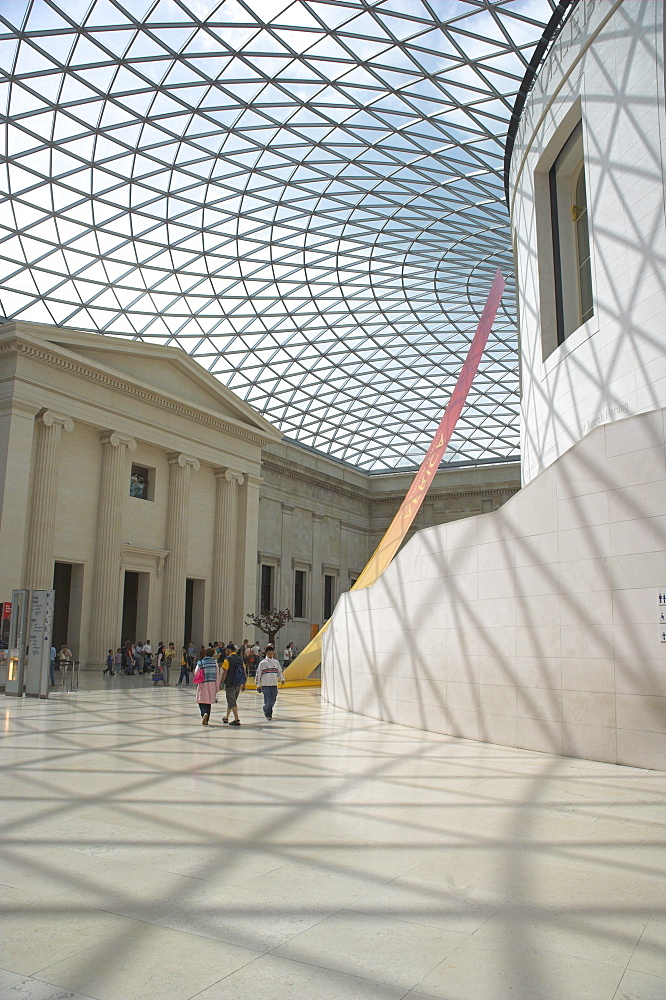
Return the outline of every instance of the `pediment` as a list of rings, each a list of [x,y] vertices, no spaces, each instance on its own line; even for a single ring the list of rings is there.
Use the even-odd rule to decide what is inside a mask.
[[[282,436],[278,430],[248,404],[236,397],[234,393],[202,368],[196,361],[179,348],[165,347],[124,339],[56,329],[41,328],[48,333],[45,339],[54,346],[78,357],[80,361],[103,369],[108,373],[114,372],[151,392],[196,408],[202,408],[224,420],[239,424],[274,441],[280,440]]]

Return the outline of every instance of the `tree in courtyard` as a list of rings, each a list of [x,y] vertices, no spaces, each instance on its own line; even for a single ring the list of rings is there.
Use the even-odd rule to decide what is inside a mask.
[[[292,619],[292,615],[290,609],[279,610],[274,608],[272,609],[265,609],[258,614],[248,614],[245,621],[247,625],[251,625],[268,635],[269,644],[274,644],[277,633],[286,623]]]

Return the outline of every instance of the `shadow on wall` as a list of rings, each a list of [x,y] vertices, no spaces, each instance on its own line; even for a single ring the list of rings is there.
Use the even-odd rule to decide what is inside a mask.
[[[663,410],[597,428],[496,512],[424,530],[412,539],[373,588],[342,596],[324,644],[323,697],[334,704],[369,716],[450,735],[580,757],[666,769],[666,643],[660,642],[658,592],[666,588],[666,460]]]

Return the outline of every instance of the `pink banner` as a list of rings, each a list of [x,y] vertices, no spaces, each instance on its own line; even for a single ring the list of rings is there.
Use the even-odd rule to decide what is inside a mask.
[[[430,447],[400,508],[379,545],[352,589],[361,589],[374,583],[391,561],[406,535],[438,470],[461,412],[482,356],[505,288],[505,282],[498,268],[466,359],[455,387]]]

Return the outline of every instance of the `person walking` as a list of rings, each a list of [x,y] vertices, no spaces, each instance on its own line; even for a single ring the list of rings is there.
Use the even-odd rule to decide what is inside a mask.
[[[134,651],[134,659],[137,671],[141,675],[144,671],[144,648],[142,640],[137,640]]]
[[[181,657],[181,664],[179,677],[177,685],[181,686],[183,682],[188,686],[190,682],[187,647],[183,646]]]
[[[193,670],[195,665],[196,659],[196,648],[191,638],[187,646],[187,661],[189,670]]]
[[[245,689],[247,677],[241,656],[237,652],[235,644],[229,643],[226,648],[226,657],[223,652],[221,656],[221,681],[224,685],[227,709],[222,721],[236,727],[241,725],[238,712],[237,701],[240,692]],[[233,713],[233,721],[229,722],[229,712]]]
[[[55,678],[55,668],[57,655],[56,648],[52,644],[50,652],[50,683],[54,688],[56,683]]]
[[[203,680],[197,684],[196,702],[199,704],[202,726],[208,726],[212,705],[215,701],[220,685],[220,670],[219,665],[215,658],[213,647],[208,647],[205,651],[205,655],[197,662],[197,671],[200,667],[203,672]]]
[[[170,686],[170,670],[176,656],[175,646],[173,642],[170,642],[168,648],[164,649],[163,664],[165,679],[165,686]]]
[[[63,644],[58,653],[58,658],[61,675],[61,681],[64,686],[68,667],[71,666],[73,671],[73,655],[69,647],[65,644]]]
[[[109,649],[107,654],[106,661],[106,666],[103,671],[103,675],[108,673],[110,676],[114,676],[114,656],[113,649]]]
[[[266,657],[262,659],[257,668],[255,681],[258,692],[263,693],[263,711],[267,720],[271,720],[273,716],[273,711],[278,692],[278,683],[284,684],[283,672],[272,645],[268,645],[266,649]]]

